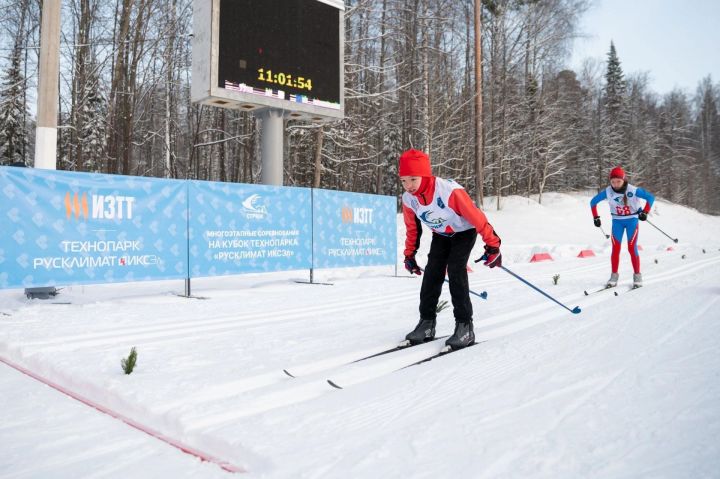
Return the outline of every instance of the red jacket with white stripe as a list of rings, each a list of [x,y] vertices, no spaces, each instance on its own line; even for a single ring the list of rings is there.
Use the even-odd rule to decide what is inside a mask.
[[[413,195],[406,192],[403,196],[403,215],[406,228],[405,256],[414,256],[419,246],[422,232],[421,223],[425,222],[435,233],[449,235],[453,233],[475,228],[487,246],[494,247],[499,247],[501,242],[485,215],[474,203],[465,190],[458,184],[450,180],[439,179],[434,177],[424,177],[420,188]],[[443,211],[448,218],[448,222],[443,220]]]

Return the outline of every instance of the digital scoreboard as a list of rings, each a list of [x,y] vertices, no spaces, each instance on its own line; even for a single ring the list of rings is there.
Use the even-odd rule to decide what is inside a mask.
[[[344,117],[343,72],[343,0],[196,0],[194,7],[194,22],[192,100],[200,103],[249,111],[264,108],[273,108],[289,112],[290,117],[318,120]]]

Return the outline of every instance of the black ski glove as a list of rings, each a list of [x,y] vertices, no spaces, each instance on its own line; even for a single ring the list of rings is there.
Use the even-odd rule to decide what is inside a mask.
[[[412,274],[422,275],[422,271],[416,261],[414,256],[405,256],[404,265],[406,270]]]
[[[638,213],[638,219],[641,221],[646,221],[647,219],[647,214],[645,211],[641,210]]]
[[[601,225],[601,220],[599,216],[595,216],[594,219],[594,224],[596,227],[600,227]]]

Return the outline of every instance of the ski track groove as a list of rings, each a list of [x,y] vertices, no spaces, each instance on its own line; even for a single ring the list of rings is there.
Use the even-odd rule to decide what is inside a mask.
[[[468,378],[462,378],[461,383],[467,380],[474,381],[486,381],[504,376],[511,372],[529,368],[535,366],[524,366],[522,360],[516,360],[494,365],[493,370],[485,370],[479,374],[475,374]],[[348,420],[347,427],[361,427],[392,420],[392,410],[386,416],[381,409],[375,408],[364,417],[355,416],[353,420]],[[417,397],[410,395],[406,400],[405,405],[419,411],[426,410],[431,410],[442,405],[447,399],[438,394],[436,399],[425,397],[419,402]],[[587,381],[592,385],[591,390],[579,399],[584,401],[608,386],[617,378],[622,371],[616,375],[605,379],[600,378]],[[547,337],[543,336],[523,342],[523,350],[534,350],[533,345],[546,342]],[[549,350],[545,353],[533,355],[533,363],[547,359],[555,355],[554,350]],[[672,272],[672,277],[680,276],[676,270],[683,270],[683,275],[703,268],[689,268],[681,267]],[[575,323],[580,325],[581,330],[591,327],[600,326],[603,322],[590,322],[588,323]],[[441,389],[462,388],[462,383],[454,384],[443,384]],[[545,321],[531,322],[527,328],[519,327],[516,332],[520,332]],[[662,339],[663,343],[682,327],[679,327]],[[512,331],[504,335],[497,335],[497,339],[502,337],[507,338],[512,336]],[[478,334],[478,341],[489,339],[486,335]],[[562,391],[552,394],[553,397],[570,391]],[[533,403],[541,402],[548,398],[537,398]],[[711,307],[707,306],[697,317],[701,315]],[[705,262],[710,265],[719,259]],[[574,386],[568,389],[571,391],[578,388]],[[455,360],[460,361],[459,357],[453,356]],[[532,404],[527,404],[519,407],[523,408]],[[578,401],[576,408],[581,406]]]
[[[200,402],[193,402],[194,405],[236,398],[239,393],[251,398],[249,407],[241,412],[228,414],[223,411],[217,415],[199,417],[199,422],[211,427],[220,426],[228,421],[254,414],[294,404],[318,397],[333,391],[324,384],[323,379],[329,377],[328,371],[343,369],[347,365],[342,363],[306,376],[302,376],[294,379],[282,377],[279,372],[276,379],[272,379],[273,373],[265,373],[246,378],[237,386],[227,388],[227,383],[218,387],[223,393],[205,395]],[[553,305],[525,307],[517,312],[500,315],[501,319],[486,323],[476,330],[477,341],[506,338],[547,322],[557,320]],[[674,278],[688,274],[720,261],[720,256],[691,264],[687,264],[668,270],[657,281],[667,278]],[[486,372],[481,376],[474,376],[474,380],[488,380],[503,376],[512,371],[517,371],[517,364],[510,363]],[[293,381],[288,388],[267,392],[265,389],[289,380]],[[525,349],[534,344],[544,342],[545,338],[538,337],[525,343]],[[390,373],[384,373],[350,385],[355,386]],[[535,360],[549,358],[555,352],[549,351],[541,357],[534,356]],[[601,302],[614,300],[614,296],[604,298]],[[390,353],[395,355],[411,352],[409,351]],[[267,406],[251,406],[256,403],[267,404]],[[532,314],[546,309],[543,314]],[[379,357],[378,362],[388,358]],[[320,383],[323,387],[317,387],[316,382]],[[428,403],[427,407],[437,405]],[[253,395],[259,396],[252,400]]]
[[[512,334],[528,329],[548,321],[557,320],[556,315],[551,308],[542,305],[522,309],[515,313],[503,315],[501,320],[484,323],[476,329],[477,341],[507,337]],[[268,376],[272,372],[257,375],[240,380],[230,387],[220,386],[217,388],[226,392],[219,395],[211,395],[206,392],[201,394],[206,402],[232,397],[239,393],[243,393],[262,388],[291,379],[279,374],[274,381]],[[317,380],[328,375],[329,372],[342,369],[348,366],[348,352],[338,356],[336,362],[331,358],[327,358],[328,365],[323,368],[317,368],[315,372],[307,375],[300,375],[292,380],[298,382],[312,380]],[[417,350],[408,349],[391,354],[396,358],[406,355],[414,356]],[[296,365],[292,370],[297,371],[316,361]],[[367,360],[367,364],[389,359],[381,356],[376,359]],[[531,314],[548,308],[550,311],[540,315]],[[520,318],[524,321],[511,321]]]
[[[635,359],[644,357],[657,350],[674,337],[689,324],[704,316],[720,299],[716,297],[710,299],[691,315],[681,317],[676,326],[656,340],[643,350],[641,354],[637,355]],[[703,351],[693,351],[692,353],[678,358],[674,358],[673,363],[684,362],[700,354]]]
[[[330,303],[326,302],[321,306],[303,307],[300,314],[297,307],[274,312],[272,318],[267,318],[267,313],[260,311],[242,317],[236,314],[228,315],[205,320],[198,320],[196,314],[159,322],[155,321],[147,326],[130,326],[105,329],[101,332],[75,335],[24,343],[25,346],[50,346],[54,344],[71,345],[78,347],[89,345],[97,345],[114,344],[116,340],[131,341],[141,334],[146,337],[153,332],[162,333],[170,330],[174,333],[188,332],[193,333],[212,332],[217,331],[221,333],[240,327],[252,326],[260,324],[264,325],[271,321],[277,322],[301,320],[326,313],[331,314],[336,313],[338,309],[356,305],[365,306],[373,310],[378,306],[402,303],[417,296],[414,290],[397,294],[390,298],[386,298],[373,293],[360,297],[355,296],[352,300],[342,299]],[[496,277],[473,281],[471,287],[491,285],[499,285],[515,282],[511,277],[499,281]],[[565,271],[566,274],[579,271],[599,269],[602,265],[584,265]],[[95,340],[107,339],[113,339],[109,342],[91,342]],[[149,336],[155,338],[163,338],[162,334]],[[185,326],[186,321],[195,321]]]
[[[532,405],[554,398],[561,394],[577,389],[583,389],[588,381],[591,385],[590,389],[571,402],[555,420],[553,425],[546,432],[550,435],[578,410],[624,375],[630,366],[626,366],[604,379],[588,379],[557,392],[555,391],[533,400],[513,409],[482,418],[479,423],[489,423],[498,418],[513,414]],[[714,305],[718,302],[718,298],[713,298],[705,304],[700,311],[685,319],[664,335],[647,347],[638,355],[632,358],[634,362],[656,350],[672,338],[690,322],[702,316]],[[489,465],[489,471],[493,471],[498,467],[502,468],[510,460],[515,457],[512,452],[508,458],[504,456]],[[611,463],[606,464],[609,468],[617,464],[617,458],[613,458]],[[484,477],[494,477],[491,473],[482,475]],[[695,272],[691,268],[676,268],[690,271]],[[626,455],[630,454],[632,449],[627,451]],[[633,449],[641,446],[636,444]],[[670,277],[681,276],[676,274]],[[473,379],[477,379],[476,375]]]
[[[252,313],[246,317],[230,316],[208,320],[201,320],[196,323],[183,325],[183,321],[188,321],[192,319],[176,320],[160,326],[130,327],[119,329],[112,332],[104,331],[100,333],[58,337],[52,339],[23,343],[23,346],[44,346],[43,351],[58,351],[71,350],[86,347],[115,345],[121,343],[134,342],[137,346],[141,345],[164,344],[173,340],[185,341],[190,333],[194,339],[209,339],[241,328],[264,327],[271,323],[289,323],[306,320],[318,316],[333,316],[339,314],[335,305],[325,305],[314,309],[289,309],[284,312],[273,313],[269,318],[265,312]],[[380,297],[376,294],[369,296],[375,300],[358,300],[354,303],[362,307],[354,311],[373,311],[382,306],[402,304],[417,296],[417,291],[398,294],[391,297]],[[534,311],[548,308],[543,305],[534,305],[526,307]],[[345,308],[354,304],[338,302]],[[516,317],[519,313],[514,313],[509,318]],[[127,334],[116,334],[121,331]]]
[[[307,376],[295,378],[282,378],[282,382],[293,381],[288,387],[266,394],[262,390],[266,385],[254,391],[245,390],[244,392],[255,392],[260,397],[250,398],[253,403],[266,404],[262,406],[257,406],[258,412],[263,412],[297,403],[323,395],[333,391],[324,381],[329,377],[326,370]],[[491,330],[489,332],[476,333],[478,342],[490,339],[508,338],[516,334],[553,319],[554,315],[550,313],[536,317],[530,317],[512,327],[503,325],[501,332]],[[212,427],[221,426],[227,422],[250,415],[248,410],[227,413],[224,409],[221,413],[192,418],[194,423]],[[414,362],[416,353],[411,350],[394,353],[393,361],[401,362],[397,354],[414,357],[403,363],[408,364]],[[496,369],[488,373],[493,377],[497,375],[502,375],[509,371],[513,370],[514,365],[509,365],[502,369]],[[381,373],[350,385],[356,386],[392,373],[396,368],[392,371]],[[213,398],[214,401],[232,398],[237,395],[229,390],[226,396]],[[368,360],[367,364],[386,362],[389,358],[380,357],[372,360]],[[457,351],[447,358],[466,354],[473,349],[463,351]],[[542,342],[543,338],[536,338],[529,342]],[[380,411],[375,408],[374,413],[376,418]],[[333,369],[343,369],[345,365],[341,365]],[[548,350],[547,356],[556,354]],[[316,389],[316,383],[323,387]],[[444,401],[442,397],[437,401]],[[315,394],[308,392],[312,390]]]
[[[230,315],[206,320],[196,320],[194,315],[141,327],[131,326],[107,330],[97,333],[89,333],[24,343],[23,346],[52,346],[44,350],[57,351],[93,346],[105,346],[135,341],[137,345],[148,346],[154,344],[164,344],[173,340],[184,341],[189,332],[196,339],[210,339],[241,327],[265,326],[269,323],[293,322],[324,314],[329,315],[337,312],[337,306],[345,307],[356,305],[360,305],[372,310],[379,306],[403,303],[417,294],[414,290],[397,294],[390,298],[380,296],[376,293],[366,295],[361,298],[356,297],[349,301],[341,300],[331,303],[325,303],[321,306],[304,308],[300,314],[297,308],[282,310],[269,317],[263,312],[251,313],[247,316]],[[513,277],[502,280],[489,278],[471,283],[474,288],[485,285],[500,285],[514,282]],[[565,275],[580,272],[585,272],[603,268],[601,264],[579,266],[565,271]],[[536,312],[548,308],[539,304],[525,307]],[[517,314],[507,316],[499,315],[497,321],[505,321],[515,318]],[[573,297],[575,294],[560,298],[564,301]],[[195,321],[195,323],[184,325],[184,321]],[[121,331],[127,333],[118,335]],[[59,346],[52,347],[53,343]]]
[[[687,316],[677,323],[674,328],[653,342],[640,353],[633,358],[633,363],[657,350],[675,336],[678,332],[682,330],[690,323],[700,318],[718,302],[720,298],[712,298],[698,311],[688,317]],[[629,456],[640,447],[645,445],[641,442],[637,442],[629,448],[626,447],[623,454],[619,457],[614,457],[611,461],[606,463],[599,467],[600,471],[615,468],[620,459]],[[674,421],[682,414],[693,407],[687,406],[678,412],[671,418],[667,418],[663,423],[663,427],[666,427]],[[605,386],[606,387],[626,373],[629,367],[625,367],[612,376]],[[551,433],[556,429],[569,417],[570,413],[565,413],[547,433]],[[577,409],[589,399],[588,395],[584,395],[579,399],[582,399],[582,404],[578,404],[573,410]],[[644,434],[650,436],[654,435],[658,431],[655,429],[651,431],[643,430]],[[675,362],[687,360],[688,355],[674,360]],[[598,394],[602,389],[593,392]],[[695,353],[688,356],[695,356]],[[699,399],[695,402],[701,402]]]
[[[43,347],[43,351],[54,351],[71,350],[81,347],[111,345],[123,342],[131,342],[138,339],[138,344],[163,344],[165,339],[178,338],[182,340],[192,335],[193,340],[202,339],[208,339],[241,328],[246,328],[258,326],[263,327],[270,324],[300,321],[319,316],[330,317],[343,313],[330,307],[310,311],[293,309],[285,313],[268,316],[266,312],[255,313],[249,318],[229,317],[219,321],[213,320],[204,321],[200,324],[186,325],[179,325],[178,322],[169,323],[167,327],[158,328],[157,333],[150,333],[130,327],[125,330],[129,333],[122,335],[100,333],[97,338],[74,340],[70,337],[63,337],[40,341],[23,343],[23,346],[50,346]],[[406,303],[411,297],[417,296],[414,292],[405,296],[396,295],[385,299],[361,303],[369,312],[378,306]],[[143,341],[143,339],[152,339],[152,341]],[[359,307],[356,311],[362,311]]]
[[[525,329],[548,321],[565,319],[574,320],[568,313],[556,312],[557,305],[541,302],[526,306],[508,313],[497,314],[488,319],[476,320],[476,335],[478,331],[488,333],[484,338],[493,340],[497,336],[505,336],[505,333],[493,331],[492,327],[501,327],[500,331],[506,330],[508,333]],[[664,275],[656,281],[658,282],[669,277],[676,277],[687,270],[689,265],[684,265],[670,271],[671,275]],[[720,256],[700,262],[700,265],[694,264],[695,268],[686,272],[693,272],[709,264],[720,262]],[[590,303],[591,305],[610,300],[611,296],[604,298],[600,296]],[[525,318],[524,327],[516,328],[516,320]],[[577,293],[563,295],[562,300],[576,298]],[[334,366],[328,366],[328,370],[343,366],[340,361]],[[587,269],[594,269],[605,268],[604,264]],[[294,366],[300,370],[307,363]],[[534,316],[534,313],[545,313],[539,316]],[[646,283],[657,282],[653,280]]]
[[[29,345],[48,345],[72,341],[80,341],[96,339],[102,339],[108,337],[118,337],[117,334],[128,331],[132,334],[141,334],[166,331],[170,329],[175,330],[181,329],[192,331],[198,331],[197,327],[211,327],[215,325],[224,325],[230,323],[237,325],[255,324],[258,320],[266,322],[271,319],[267,317],[267,312],[257,311],[245,317],[235,314],[204,320],[198,320],[196,314],[157,323],[147,326],[134,326],[106,329],[99,333],[88,333],[61,338],[25,343]],[[384,304],[390,300],[378,300],[368,303],[368,299],[377,298],[377,292],[352,301],[340,300],[330,303],[324,303],[320,306],[303,307],[300,314],[297,306],[283,310],[273,312],[273,317],[280,320],[287,319],[293,319],[299,316],[303,318],[324,313],[336,313],[339,307],[367,304]],[[185,326],[177,326],[187,321],[196,321],[195,323]],[[408,298],[403,297],[398,302],[404,301]],[[411,293],[407,293],[407,297],[411,297]]]

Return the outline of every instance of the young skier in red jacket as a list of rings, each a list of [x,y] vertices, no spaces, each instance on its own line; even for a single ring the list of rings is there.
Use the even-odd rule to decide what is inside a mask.
[[[422,151],[411,149],[401,154],[399,161],[399,175],[405,192],[402,197],[404,222],[406,226],[405,267],[409,272],[420,275],[422,271],[415,258],[422,232],[421,223],[432,229],[432,240],[420,294],[420,320],[415,329],[405,337],[412,344],[418,344],[435,338],[436,310],[446,271],[449,277],[450,290],[456,324],[454,333],[445,343],[453,349],[459,349],[474,343],[475,339],[473,328],[472,305],[469,294],[467,263],[478,234],[483,238],[487,258],[483,264],[491,268],[503,264],[499,248],[501,241],[481,210],[477,208],[463,187],[454,181],[436,177],[432,175],[429,157]]]

